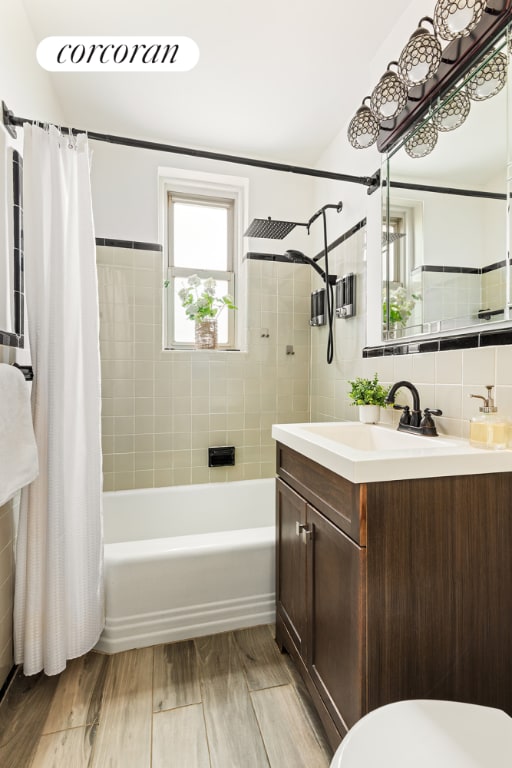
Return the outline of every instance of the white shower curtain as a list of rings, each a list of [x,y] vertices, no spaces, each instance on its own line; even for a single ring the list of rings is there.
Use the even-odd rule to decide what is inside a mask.
[[[40,471],[39,477],[23,491],[16,551],[15,603],[14,614],[15,662],[23,664],[27,676],[43,670],[50,675],[64,670],[67,660],[84,654],[96,644],[103,625],[101,483],[100,379],[98,299],[90,183],[89,150],[86,135],[70,139],[51,126],[49,131],[25,123],[23,157],[25,273],[30,351],[35,374],[32,392],[32,405]]]

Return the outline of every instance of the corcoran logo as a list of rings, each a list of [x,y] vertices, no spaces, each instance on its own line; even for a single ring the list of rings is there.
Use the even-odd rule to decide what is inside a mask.
[[[40,66],[49,71],[114,72],[140,71],[145,72],[165,72],[187,71],[193,68],[199,60],[199,49],[196,43],[189,37],[89,36],[55,36],[42,39],[37,48],[37,59]]]

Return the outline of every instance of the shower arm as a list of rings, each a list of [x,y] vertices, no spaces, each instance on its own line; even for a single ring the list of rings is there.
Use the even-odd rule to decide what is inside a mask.
[[[326,210],[331,209],[335,209],[338,214],[343,210],[343,204],[341,200],[336,204],[327,204],[321,207],[309,220],[306,225],[307,226],[308,234],[309,236],[309,231],[311,226],[317,218],[319,218]]]

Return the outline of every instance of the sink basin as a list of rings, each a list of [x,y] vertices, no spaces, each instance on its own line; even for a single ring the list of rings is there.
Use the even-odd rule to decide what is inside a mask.
[[[351,481],[357,483],[432,477],[478,474],[512,471],[512,451],[495,451],[470,447],[469,441],[445,436],[431,437],[412,434],[381,425],[362,424],[358,422],[323,422],[315,423],[272,425],[272,437],[281,443]]]
[[[354,449],[364,451],[379,451],[416,449],[421,450],[443,450],[449,445],[456,445],[456,442],[444,438],[420,436],[381,426],[359,423],[334,423],[305,424],[302,429],[307,433],[336,442]]]

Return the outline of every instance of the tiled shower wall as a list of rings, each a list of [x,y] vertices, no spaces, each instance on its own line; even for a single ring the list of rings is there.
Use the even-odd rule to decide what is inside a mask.
[[[326,327],[312,329],[311,415],[312,421],[337,420],[358,420],[357,411],[348,398],[349,381],[357,376],[372,377],[376,371],[384,384],[391,384],[400,380],[410,380],[419,390],[422,407],[440,408],[444,415],[435,419],[439,432],[467,438],[469,430],[469,419],[478,412],[479,401],[469,398],[470,393],[485,394],[484,384],[496,384],[496,399],[500,414],[512,420],[512,346],[501,346],[363,359],[360,353],[366,342],[366,327],[365,304],[367,267],[364,244],[364,230],[341,245],[330,257],[331,270],[339,275],[353,270],[357,275],[357,317],[347,320],[335,320],[335,360],[329,367],[325,361]],[[381,421],[385,423],[397,423],[401,413],[387,409],[381,411]],[[398,402],[410,402],[410,394],[404,391],[397,398]]]
[[[307,266],[247,261],[248,352],[208,351],[162,351],[162,251],[125,247],[97,246],[100,311],[100,338],[102,377],[102,418],[104,491],[266,477],[273,477],[275,470],[275,445],[271,437],[272,423],[309,420],[309,371],[310,353],[309,311],[310,271]],[[208,469],[207,448],[219,445],[235,445],[236,463],[235,467]],[[294,355],[286,354],[286,345],[293,345]]]

